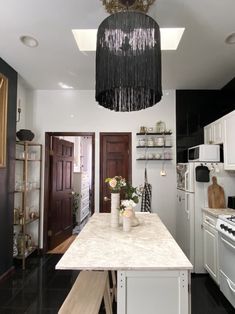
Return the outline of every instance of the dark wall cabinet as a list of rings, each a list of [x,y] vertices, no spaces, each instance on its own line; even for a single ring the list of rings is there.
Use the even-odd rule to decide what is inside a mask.
[[[8,80],[8,94],[7,117],[7,145],[6,150],[7,154],[6,159],[6,167],[0,169],[0,250],[1,254],[0,263],[0,278],[10,270],[12,266],[13,260],[12,256],[13,246],[13,215],[14,193],[14,180],[15,150],[16,128],[16,112],[17,90],[17,73],[5,62],[0,58],[0,71]]]
[[[220,90],[176,90],[176,130],[177,152],[177,162],[187,162],[187,148],[200,144],[203,144],[204,140],[203,127],[228,113],[235,109],[235,90],[232,89],[233,85],[228,84],[224,89]]]

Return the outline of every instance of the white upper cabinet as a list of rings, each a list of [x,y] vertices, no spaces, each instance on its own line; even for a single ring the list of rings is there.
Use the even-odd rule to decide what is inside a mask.
[[[212,123],[204,127],[204,144],[223,144],[224,156],[224,170],[235,170],[235,110]]]
[[[204,143],[207,144],[222,144],[224,141],[224,123],[223,118],[221,118],[210,124],[204,127]]]
[[[224,123],[224,169],[227,170],[235,170],[235,111],[232,111],[232,112],[223,117]]]
[[[214,123],[210,124],[204,127],[204,143],[207,144],[214,144],[213,141],[213,124]]]
[[[214,139],[214,143],[217,144],[222,144],[224,141],[224,123],[223,119],[218,119],[220,120],[216,120],[213,124]]]

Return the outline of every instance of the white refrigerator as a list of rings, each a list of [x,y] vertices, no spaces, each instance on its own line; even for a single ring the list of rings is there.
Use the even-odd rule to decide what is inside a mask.
[[[185,163],[177,164],[177,202],[176,225],[176,240],[181,248],[194,266],[194,273],[204,273],[206,272],[203,265],[203,241],[202,218],[202,208],[208,207],[208,197],[207,192],[209,184],[212,184],[211,179],[212,176],[216,176],[219,185],[223,186],[225,193],[225,199],[227,203],[227,196],[231,195],[235,195],[235,175],[233,172],[225,171],[223,163],[197,162]],[[196,181],[195,168],[201,165],[207,166],[210,171],[210,182],[206,183]]]

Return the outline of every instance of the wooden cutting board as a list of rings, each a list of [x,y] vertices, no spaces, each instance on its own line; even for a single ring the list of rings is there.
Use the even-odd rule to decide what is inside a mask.
[[[208,187],[208,202],[209,208],[225,208],[225,195],[223,187],[219,186],[217,182],[217,178],[214,176],[213,175],[212,180],[213,184]]]

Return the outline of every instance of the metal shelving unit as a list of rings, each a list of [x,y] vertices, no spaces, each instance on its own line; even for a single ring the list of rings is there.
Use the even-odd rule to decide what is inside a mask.
[[[42,146],[43,145],[29,142],[16,142],[16,178],[14,195],[15,193],[14,214],[14,231],[17,235],[17,245],[18,253],[14,258],[22,260],[22,268],[25,269],[25,259],[39,248],[40,232],[40,219],[41,197],[41,187],[42,169],[41,165],[42,161]]]

